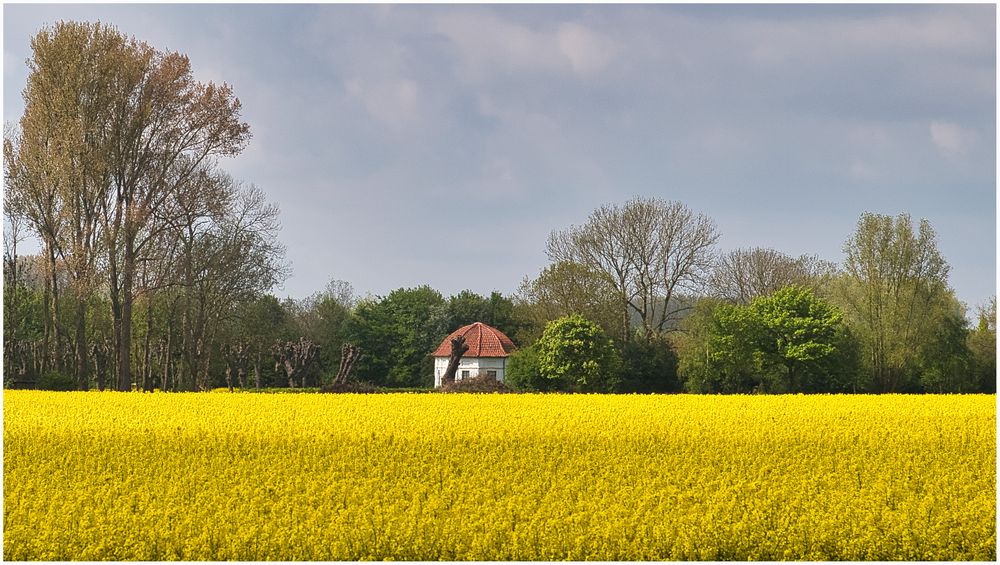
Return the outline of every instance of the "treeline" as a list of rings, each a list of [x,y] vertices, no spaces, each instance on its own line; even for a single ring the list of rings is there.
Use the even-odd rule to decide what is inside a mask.
[[[511,295],[464,292],[447,297],[427,286],[398,289],[383,297],[358,296],[348,282],[336,281],[304,301],[280,300],[271,292],[289,274],[277,235],[278,211],[255,186],[236,181],[218,166],[217,158],[239,154],[250,140],[250,128],[240,117],[240,103],[228,86],[196,81],[186,56],[157,50],[102,24],[60,23],[34,36],[20,124],[4,128],[4,384],[77,389],[205,390],[217,387],[309,387],[328,383],[337,372],[345,344],[361,347],[353,378],[381,387],[427,387],[433,383],[431,351],[454,329],[479,320],[499,328],[520,346],[508,365],[508,384],[523,390],[603,392],[995,392],[995,299],[979,308],[973,328],[947,282],[948,269],[926,220],[914,225],[909,216],[862,215],[853,234],[847,234],[843,264],[761,248],[720,251],[715,221],[677,202],[642,197],[598,208],[583,224],[552,232],[545,248],[551,263]],[[41,241],[41,254],[21,255],[17,246],[29,236]]]
[[[239,154],[250,140],[249,125],[240,120],[240,103],[229,86],[195,81],[186,55],[157,50],[106,25],[66,22],[41,30],[32,40],[24,113],[18,125],[4,128],[5,293],[4,297],[5,379],[72,379],[75,388],[106,387],[127,391],[136,383],[148,390],[158,376],[163,386],[184,390],[207,388],[226,324],[245,302],[272,288],[283,277],[283,249],[277,240],[278,212],[255,186],[239,183],[217,167],[216,158]],[[43,244],[40,257],[19,257],[17,246],[29,233]]]
[[[713,221],[677,202],[639,197],[623,204],[600,207],[582,225],[551,233],[547,250],[553,264],[523,286],[520,304],[537,313],[534,322],[564,316],[548,324],[538,342],[512,356],[510,374],[513,385],[530,390],[631,391],[682,391],[704,393],[889,392],[996,392],[996,299],[978,308],[976,327],[969,328],[964,307],[947,284],[948,266],[937,247],[934,231],[925,219],[915,227],[907,213],[893,217],[865,212],[844,245],[845,261],[840,265],[810,256],[792,257],[772,249],[753,248],[724,252],[715,249],[719,234]]]

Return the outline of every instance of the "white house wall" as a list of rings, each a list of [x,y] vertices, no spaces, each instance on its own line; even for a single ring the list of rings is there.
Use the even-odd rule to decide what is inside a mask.
[[[506,362],[506,358],[483,357],[479,358],[464,358],[460,359],[459,365],[456,375],[456,380],[463,380],[463,371],[468,371],[468,377],[473,377],[482,372],[493,370],[497,371],[497,380],[503,382]],[[449,357],[435,357],[434,366],[434,384],[435,388],[440,387],[443,375],[447,369]]]

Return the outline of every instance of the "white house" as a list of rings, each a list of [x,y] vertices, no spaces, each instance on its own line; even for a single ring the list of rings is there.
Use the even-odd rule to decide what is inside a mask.
[[[447,369],[451,351],[451,339],[463,335],[469,348],[460,360],[455,381],[476,376],[481,373],[494,377],[499,381],[503,382],[506,365],[506,359],[516,348],[510,338],[500,331],[486,324],[478,322],[460,328],[444,339],[440,345],[432,354],[434,358],[434,386],[440,388],[443,376]]]

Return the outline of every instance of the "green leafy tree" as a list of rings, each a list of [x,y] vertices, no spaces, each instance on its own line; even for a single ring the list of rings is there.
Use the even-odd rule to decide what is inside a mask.
[[[917,390],[917,378],[920,373],[922,344],[932,341],[936,325],[940,323],[941,301],[948,299],[947,277],[949,268],[937,248],[935,233],[927,220],[921,220],[915,232],[909,214],[900,214],[894,217],[865,212],[860,218],[855,232],[845,245],[845,276],[840,279],[836,295],[862,344],[863,357],[874,392]]]
[[[763,372],[770,375],[779,375],[777,380],[793,392],[811,392],[830,391],[842,379],[830,379],[839,375],[842,368],[830,361],[836,359],[840,361],[835,354],[844,344],[846,337],[843,328],[843,317],[839,309],[825,301],[816,298],[812,291],[803,287],[791,286],[782,289],[768,296],[756,299],[750,304],[749,313],[752,323],[760,326],[749,336],[757,342],[752,344],[759,356]]]
[[[617,390],[620,382],[620,358],[611,341],[597,324],[577,314],[573,314],[550,322],[537,343],[539,370],[542,377],[560,383],[571,390],[586,392],[613,392]]]
[[[707,299],[699,302],[694,311],[684,322],[685,335],[679,339],[679,355],[678,371],[687,391],[695,393],[743,393],[752,392],[760,386],[760,372],[751,344],[757,340],[747,337],[759,327],[751,321],[747,308]]]
[[[973,367],[972,357],[967,343],[969,334],[968,325],[962,304],[952,296],[940,304],[945,309],[934,316],[939,321],[934,324],[920,345],[920,362],[918,383],[924,392],[939,393],[962,393],[973,392],[978,389]]]
[[[385,297],[372,300],[364,300],[359,303],[347,326],[347,334],[352,342],[360,346],[365,353],[355,370],[359,380],[368,381],[377,385],[404,387],[433,386],[433,360],[430,354],[447,334],[445,330],[445,314],[446,302],[439,292],[425,285],[417,288],[395,290]]]
[[[810,289],[792,286],[754,300],[747,306],[716,303],[702,309],[688,320],[687,327],[693,335],[681,349],[680,370],[686,381],[686,387],[693,392],[745,393],[750,392],[829,392],[849,390],[855,373],[852,354],[852,341],[839,310],[834,306],[816,297]]]
[[[678,378],[678,361],[677,356],[670,342],[662,339],[655,339],[650,342],[635,340],[624,343],[621,348],[622,367],[621,376],[621,388],[623,392],[649,393],[658,392],[677,392],[682,389]]]
[[[463,326],[477,322],[482,322],[498,329],[513,339],[518,333],[521,323],[516,319],[513,301],[497,291],[492,292],[489,297],[485,297],[468,290],[464,290],[458,294],[452,296],[447,300],[446,313],[446,332],[451,332]]]
[[[504,380],[505,384],[518,391],[531,392],[544,392],[554,390],[559,383],[542,376],[539,364],[539,351],[537,346],[533,345],[517,349],[507,359],[507,365]]]
[[[984,305],[978,309],[978,323],[976,328],[968,334],[968,346],[970,353],[971,370],[976,387],[981,392],[996,393],[997,374],[996,323],[996,297],[994,296]]]

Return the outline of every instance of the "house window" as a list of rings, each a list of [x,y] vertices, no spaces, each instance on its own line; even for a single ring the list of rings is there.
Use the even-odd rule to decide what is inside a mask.
[[[461,378],[464,379],[468,378],[469,376],[469,370],[462,370],[461,373]]]
[[[495,370],[487,370],[486,372],[488,377],[495,379],[497,378],[497,371]]]

